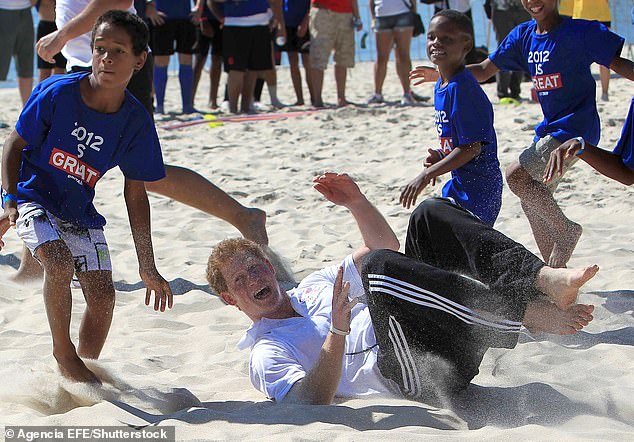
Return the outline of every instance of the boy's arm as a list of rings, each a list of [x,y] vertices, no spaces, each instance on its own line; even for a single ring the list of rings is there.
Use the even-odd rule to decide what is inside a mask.
[[[277,33],[276,32],[277,37],[284,37],[286,40],[286,29],[283,12],[283,0],[268,0],[269,5],[273,13],[274,21],[276,27]]]
[[[487,57],[486,59],[479,63],[475,64],[471,64],[466,66],[479,83],[483,82],[489,79],[499,71],[498,67]]]
[[[207,1],[207,5],[211,11],[212,13],[218,20],[222,25],[224,22],[224,16],[221,12],[216,3],[216,1],[212,0],[205,0]]]
[[[370,203],[354,181],[346,174],[326,173],[313,179],[315,189],[324,195],[329,201],[347,208],[353,216],[361,233],[364,245],[353,253],[353,259],[360,274],[360,259],[370,251],[376,249],[385,249],[398,250],[400,246],[398,239],[381,213]]]
[[[609,68],[620,75],[624,77],[634,81],[634,64],[631,60],[616,56],[610,65]]]
[[[150,227],[150,208],[145,187],[143,182],[126,178],[124,188],[124,194],[130,225],[139,263],[139,273],[146,286],[146,294],[145,303],[149,306],[152,290],[155,294],[154,309],[164,311],[167,303],[168,308],[172,308],[173,299],[171,290],[166,280],[160,275],[155,266]]]
[[[599,148],[586,142],[583,152],[577,156],[583,160],[600,173],[608,177],[628,186],[634,184],[634,170],[623,163],[621,156]],[[546,184],[553,180],[557,176],[562,176],[565,160],[572,158],[581,150],[582,144],[578,139],[574,138],[569,140],[562,144],[550,154],[549,160],[545,170],[543,179]]]
[[[467,65],[466,68],[470,71],[477,81],[481,83],[487,80],[499,71],[498,67],[488,58],[487,58],[480,63]],[[409,79],[413,86],[428,82],[434,82],[438,80],[439,74],[435,67],[421,65],[415,67],[409,74]]]
[[[27,143],[14,129],[5,142],[3,147],[1,171],[2,175],[2,189],[8,194],[17,195],[17,189],[19,173],[21,162],[21,153]],[[7,200],[4,206],[4,210],[0,217],[0,251],[4,245],[1,239],[10,227],[15,227],[18,216],[17,205],[17,201],[11,200]]]
[[[403,207],[408,208],[415,204],[418,196],[429,183],[439,176],[456,169],[467,163],[480,154],[481,150],[481,142],[476,142],[462,145],[455,148],[446,156],[434,162],[429,166],[424,168],[422,172],[404,188],[400,195],[399,202]]]
[[[359,12],[358,1],[356,0],[351,0],[351,2],[353,18],[356,24],[355,27],[357,31],[360,31],[363,27]]]
[[[36,42],[36,46],[37,52],[42,59],[54,63],[54,56],[61,51],[65,44],[70,40],[91,31],[98,17],[107,11],[115,9],[121,10],[125,10],[131,7],[134,1],[130,0],[92,0],[78,15],[74,17],[60,29],[52,33],[45,36]]]

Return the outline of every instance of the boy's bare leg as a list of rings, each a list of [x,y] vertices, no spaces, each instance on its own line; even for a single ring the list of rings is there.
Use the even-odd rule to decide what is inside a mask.
[[[70,324],[72,308],[72,300],[70,290],[70,283],[74,272],[73,259],[66,245],[62,241],[58,240],[43,244],[36,251],[37,255],[45,270],[43,291],[46,311],[53,342],[53,354],[64,377],[80,382],[99,382],[96,376],[85,366],[84,362],[80,359],[70,338]]]
[[[324,71],[319,69],[313,68],[311,65],[310,73],[311,81],[313,89],[313,94],[312,105],[317,108],[323,108],[324,106],[322,95],[323,84],[324,76]]]
[[[299,66],[299,55],[297,51],[287,52],[289,62],[291,79],[296,96],[296,100],[295,105],[303,105],[304,103],[302,84],[301,72]]]
[[[550,226],[539,216],[527,206],[525,202],[521,201],[522,208],[529,222],[530,227],[544,261],[544,262],[548,262],[552,253],[554,244],[554,240],[549,229]]]
[[[115,292],[112,280],[112,273],[109,271],[90,271],[88,272],[82,272],[77,274],[86,302],[86,307],[79,331],[79,337],[78,354],[82,357],[93,359],[98,358],[105,343],[112,320],[113,313],[115,302]]]
[[[571,305],[564,309],[561,309],[551,302],[544,300],[536,300],[528,303],[523,320],[523,325],[532,332],[543,332],[561,335],[573,334],[589,324],[593,318],[592,313],[594,309],[593,305],[577,304]]]
[[[229,108],[230,112],[235,114],[238,113],[238,102],[241,92],[242,94],[245,72],[243,71],[230,70],[228,74],[228,78],[227,82],[228,86]],[[244,102],[244,96],[243,99]]]
[[[339,65],[335,64],[334,73],[335,71],[335,79],[337,94],[337,106],[345,106],[349,104],[346,98],[346,94],[347,68]]]
[[[518,161],[514,161],[506,170],[508,187],[522,200],[522,206],[530,221],[530,216],[539,216],[552,230],[553,245],[552,250],[546,262],[552,267],[565,267],[582,233],[582,227],[568,219],[557,204],[549,190],[542,184],[534,180]],[[540,251],[548,249],[548,239],[535,236]]]
[[[561,309],[565,309],[574,304],[576,301],[579,289],[588,281],[595,276],[599,269],[598,265],[594,265],[576,269],[556,268],[545,266],[540,269],[535,279],[534,287],[547,295],[554,304]]]
[[[246,71],[244,75],[241,94],[242,94],[241,101],[241,112],[246,114],[251,112],[251,106],[253,102],[253,98],[256,79],[261,77],[261,71]]]
[[[311,105],[314,101],[314,96],[315,98],[312,82],[311,71],[310,58],[309,54],[301,53],[301,58],[304,69],[305,80],[309,91]]]
[[[42,267],[36,259],[35,259],[25,244],[23,247],[20,264],[16,274],[15,274],[9,279],[21,283],[36,279],[40,279],[43,275],[43,271]]]
[[[210,78],[210,86],[209,107],[212,109],[218,109],[217,98],[219,86],[222,70],[222,57],[217,55],[212,55],[211,61]]]
[[[167,176],[163,179],[155,182],[146,182],[146,189],[151,192],[155,192],[200,210],[228,222],[238,229],[242,235],[246,238],[263,245],[268,244],[268,238],[265,226],[266,220],[266,213],[260,209],[245,207],[226,193],[202,176],[190,169],[166,164],[165,168]]]

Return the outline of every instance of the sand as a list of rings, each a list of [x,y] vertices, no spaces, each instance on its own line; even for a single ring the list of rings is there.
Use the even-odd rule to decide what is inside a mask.
[[[123,182],[119,170],[112,170],[97,187],[96,207],[108,220],[106,231],[112,256],[117,297],[114,319],[102,357],[89,365],[106,381],[102,390],[66,382],[58,373],[51,352],[51,341],[39,283],[24,286],[12,282],[22,245],[12,230],[5,237],[6,247],[0,254],[0,412],[4,425],[145,425],[176,426],[177,440],[398,440],[442,438],[510,440],[543,439],[634,439],[634,245],[632,189],[601,176],[581,162],[565,178],[556,196],[567,215],[584,225],[584,232],[569,265],[599,264],[601,271],[582,291],[579,301],[596,305],[595,320],[583,331],[568,337],[522,335],[516,350],[489,350],[470,391],[471,401],[462,409],[450,410],[405,400],[380,398],[343,400],[332,406],[295,406],[273,404],[251,386],[248,376],[248,353],[234,347],[250,321],[236,309],[223,304],[205,284],[205,264],[211,249],[222,238],[239,235],[236,229],[222,221],[159,196],[151,196],[154,246],[159,271],[169,280],[175,294],[174,309],[160,314],[145,306],[122,194]],[[359,244],[359,235],[351,216],[342,208],[333,206],[310,187],[313,176],[325,171],[349,172],[403,240],[409,212],[397,204],[400,187],[416,175],[428,146],[436,146],[432,104],[397,107],[400,91],[391,64],[384,94],[393,104],[326,109],[313,114],[284,120],[226,124],[215,128],[199,125],[176,131],[159,130],[166,162],[196,169],[244,204],[265,209],[271,246],[284,257],[298,279],[344,257]],[[494,105],[500,162],[505,168],[530,141],[541,114],[538,104],[524,103],[518,107]],[[634,90],[634,83],[614,77],[610,86],[610,103],[599,102],[603,133],[601,145],[611,149],[617,140]],[[537,250],[517,198],[505,187],[498,228],[533,251]],[[348,99],[362,104],[372,92],[372,64],[362,63],[349,73]],[[5,140],[19,115],[19,101],[16,89],[0,89],[0,120],[10,126],[0,130],[0,139]],[[80,289],[73,289],[73,335],[76,339],[80,316],[85,304]],[[281,101],[294,102],[287,68],[279,69]],[[177,78],[170,77],[166,109],[180,107]],[[335,103],[332,67],[326,74],[324,101]],[[204,78],[196,105],[204,109],[209,84]],[[438,195],[444,179],[424,195]],[[495,84],[484,87],[495,104]],[[420,94],[431,95],[431,85],[416,88]],[[529,84],[524,83],[522,93],[527,97]]]

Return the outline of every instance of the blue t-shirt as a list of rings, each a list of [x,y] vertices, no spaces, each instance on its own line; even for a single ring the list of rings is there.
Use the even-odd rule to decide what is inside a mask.
[[[165,174],[160,145],[151,117],[142,105],[126,90],[124,104],[116,113],[101,113],[90,108],[81,100],[80,81],[90,73],[83,72],[73,74],[55,75],[37,85],[23,109],[15,128],[17,132],[28,144],[23,150],[18,187],[18,202],[36,202],[56,216],[84,228],[96,228],[105,225],[105,220],[96,210],[93,204],[95,186],[104,173],[117,165],[126,177],[133,180],[154,181],[163,178]]]
[[[226,0],[224,3],[224,13],[225,17],[245,17],[258,14],[265,13],[269,8],[268,0]]]
[[[481,141],[481,154],[452,172],[452,179],[447,182],[442,191],[442,197],[452,197],[456,203],[470,211],[487,224],[493,225],[500,211],[503,181],[497,156],[497,141],[493,123],[493,108],[487,96],[469,70],[465,69],[453,77],[445,87],[441,87],[441,79],[436,83],[434,92],[435,106],[435,123],[440,142],[440,149],[446,156],[456,147]]]
[[[166,20],[189,19],[192,8],[191,0],[156,0],[155,3],[157,11],[163,12],[166,16]]]
[[[505,70],[524,71],[530,73],[542,108],[544,119],[535,129],[537,139],[550,135],[562,142],[574,137],[581,136],[592,144],[597,144],[600,137],[600,125],[595,96],[596,82],[592,76],[589,66],[594,62],[608,67],[618,54],[619,56],[625,40],[597,21],[565,18],[562,23],[546,34],[536,34],[536,21],[531,21],[521,24],[513,29],[489,58],[500,69]]]
[[[289,27],[298,27],[308,12],[310,7],[310,0],[284,0],[283,9],[285,25]]]
[[[633,123],[634,115],[634,99],[633,97],[629,110],[622,132],[621,136],[613,152],[615,154],[621,156],[623,163],[631,169],[634,169],[634,121]]]

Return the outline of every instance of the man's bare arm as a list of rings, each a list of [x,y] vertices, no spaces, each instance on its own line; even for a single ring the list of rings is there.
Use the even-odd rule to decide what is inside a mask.
[[[41,58],[50,62],[54,62],[53,57],[60,52],[66,43],[72,39],[91,31],[98,17],[107,11],[115,9],[121,10],[125,10],[131,7],[134,2],[131,0],[92,0],[80,13],[69,21],[60,29],[40,39],[36,44],[37,51]]]

